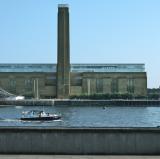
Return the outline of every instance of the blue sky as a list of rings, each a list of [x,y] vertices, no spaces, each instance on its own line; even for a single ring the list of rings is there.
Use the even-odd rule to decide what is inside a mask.
[[[57,59],[57,5],[60,3],[65,3],[69,4],[70,10],[70,31],[71,53],[71,62],[74,63],[145,63],[148,79],[148,87],[152,88],[160,86],[160,74],[159,70],[160,66],[159,58],[160,48],[160,0],[88,0],[0,0],[0,55],[1,53],[0,63],[56,63]]]

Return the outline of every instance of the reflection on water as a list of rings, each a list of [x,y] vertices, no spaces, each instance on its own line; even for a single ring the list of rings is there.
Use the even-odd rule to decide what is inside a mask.
[[[160,107],[106,107],[91,106],[85,107],[81,106],[47,106],[43,107],[39,106],[35,107],[29,106],[1,106],[0,109],[0,126],[40,126],[63,127],[155,127],[160,126]],[[34,110],[43,110],[52,114],[52,113],[61,114],[62,117],[61,120],[49,121],[22,121],[20,120],[21,114],[21,112],[25,111]]]

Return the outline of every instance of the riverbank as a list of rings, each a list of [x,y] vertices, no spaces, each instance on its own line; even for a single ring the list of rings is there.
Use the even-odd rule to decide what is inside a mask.
[[[0,100],[0,106],[8,105],[9,106],[13,105],[16,106],[69,106],[67,105],[74,106],[109,106],[148,106],[146,107],[153,106],[160,106],[160,100],[94,100],[72,99],[38,99],[40,100],[32,99],[26,99],[24,100]]]

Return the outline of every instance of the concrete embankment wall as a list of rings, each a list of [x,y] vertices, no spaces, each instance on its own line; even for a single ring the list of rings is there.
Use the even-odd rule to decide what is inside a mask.
[[[40,154],[147,154],[160,154],[160,128],[37,128],[13,127],[9,128],[1,127],[0,130],[0,153],[7,154],[12,153],[12,154],[16,153],[21,154],[31,154],[35,153]]]
[[[43,99],[37,100],[33,99],[30,99],[26,100],[0,100],[0,105],[8,105],[31,106],[65,106],[99,106],[160,106],[160,100],[69,100],[47,99]]]
[[[55,100],[54,105],[65,106],[65,105],[82,106],[156,106],[160,105],[160,100]]]
[[[54,100],[48,99],[44,100],[38,99],[40,100],[32,99],[28,99],[24,100],[0,100],[0,105],[4,105],[13,106],[11,105],[16,106],[14,105],[19,106],[51,106],[55,105],[54,102]]]

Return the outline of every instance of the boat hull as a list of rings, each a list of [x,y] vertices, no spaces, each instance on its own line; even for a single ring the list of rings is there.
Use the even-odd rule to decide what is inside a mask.
[[[57,120],[61,118],[62,117],[57,116],[59,117],[33,117],[29,118],[25,117],[27,118],[24,117],[20,118],[21,120],[28,121],[44,121]]]

